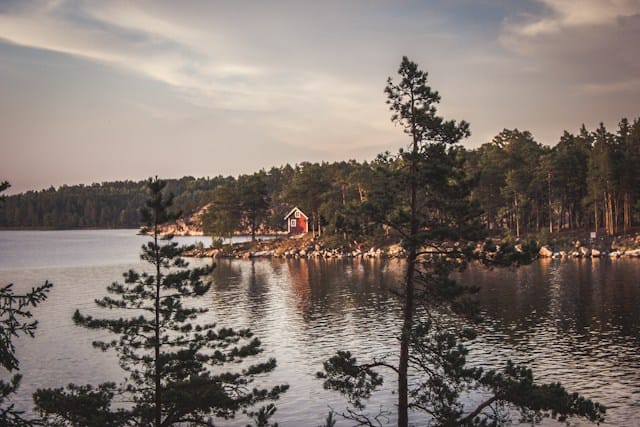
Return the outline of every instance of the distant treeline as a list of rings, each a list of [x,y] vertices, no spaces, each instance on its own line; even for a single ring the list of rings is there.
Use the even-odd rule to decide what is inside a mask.
[[[6,197],[4,208],[0,212],[0,226],[11,228],[134,228],[139,226],[141,209],[148,198],[146,191],[146,181],[117,181],[82,185],[63,186],[40,191],[33,191]],[[195,210],[210,198],[211,192],[224,178],[202,178],[184,177],[177,180],[168,180],[167,188],[176,195],[175,203],[181,209],[187,212]]]
[[[589,229],[617,235],[640,223],[640,119],[622,119],[614,132],[601,125],[595,130],[581,128],[576,135],[565,131],[554,147],[542,145],[527,131],[505,129],[491,141],[474,150],[455,149],[456,155],[473,188],[472,196],[484,210],[482,219],[489,228],[517,236],[530,232]],[[381,155],[378,159],[368,162],[303,163],[293,166],[287,165],[237,177],[194,178],[188,177],[168,181],[168,189],[175,194],[175,206],[187,215],[210,203],[212,207],[204,218],[205,230],[220,235],[240,230],[249,231],[282,230],[285,226],[283,216],[295,205],[309,215],[310,230],[351,239],[386,232],[381,225],[374,225],[370,215],[358,208],[368,197],[388,185],[381,170],[401,167],[396,157]],[[0,226],[58,228],[91,227],[137,227],[139,218],[138,211],[145,199],[144,182],[125,181],[61,187],[7,197],[4,210],[0,214]]]

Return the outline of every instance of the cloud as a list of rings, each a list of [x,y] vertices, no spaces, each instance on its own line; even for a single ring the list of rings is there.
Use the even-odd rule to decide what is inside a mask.
[[[247,127],[259,122],[266,138],[291,145],[308,146],[317,145],[337,156],[346,143],[355,148],[387,140],[391,131],[380,87],[382,80],[375,77],[375,90],[351,68],[353,51],[378,56],[377,46],[366,44],[349,50],[349,44],[363,41],[343,36],[353,24],[347,16],[334,15],[342,6],[330,11],[310,5],[306,8],[289,7],[285,4],[266,5],[251,3],[244,8],[206,2],[188,3],[156,2],[153,7],[132,1],[70,1],[58,0],[0,10],[0,38],[17,45],[57,52],[95,62],[165,84],[193,105],[211,111],[236,112]],[[156,118],[163,113],[147,111]],[[314,25],[309,24],[309,16],[314,16]]]
[[[338,108],[344,101],[344,95],[357,90],[357,86],[340,81],[335,75],[328,79],[323,73],[297,70],[299,74],[292,79],[286,64],[270,63],[259,60],[252,60],[246,52],[252,49],[243,45],[242,28],[231,31],[216,29],[219,17],[205,26],[193,17],[199,10],[181,13],[168,6],[159,4],[152,8],[132,2],[74,2],[57,1],[43,3],[0,14],[0,38],[19,45],[69,54],[130,71],[167,84],[193,99],[196,104],[220,109],[265,111],[281,108],[283,102],[322,95],[325,100],[335,99]]]
[[[640,92],[640,78],[630,78],[630,79],[609,83],[595,83],[585,84],[583,87],[585,91],[598,95],[601,94],[623,94],[631,92]]]
[[[528,37],[533,37],[548,34],[555,34],[567,29],[588,26],[608,26],[614,24],[621,18],[637,15],[640,11],[640,1],[636,0],[583,0],[579,1],[567,0],[538,0],[543,7],[539,15],[531,14],[521,15],[512,22],[507,22],[507,28],[509,32]]]
[[[402,131],[391,124],[383,92],[387,76],[394,76],[401,55],[407,55],[429,73],[431,84],[444,96],[439,111],[446,117],[471,121],[473,135],[467,143],[471,147],[487,141],[504,127],[529,128],[544,141],[553,142],[564,128],[574,128],[584,121],[616,121],[623,115],[637,114],[640,67],[640,18],[638,1],[594,1],[529,0],[517,2],[494,0],[435,0],[427,2],[370,0],[342,1],[248,1],[156,0],[152,3],[130,0],[86,0],[22,1],[0,0],[0,82],[0,112],[0,125],[25,147],[24,141],[31,141],[29,156],[47,143],[53,151],[63,144],[84,149],[96,162],[86,169],[91,173],[106,154],[94,143],[134,145],[142,154],[154,151],[160,165],[173,162],[147,141],[162,141],[167,152],[173,140],[192,148],[184,173],[197,174],[193,164],[199,162],[202,171],[247,171],[283,162],[335,160],[354,155],[364,159],[407,143]],[[29,125],[39,111],[40,126]],[[214,168],[209,158],[218,158]]]
[[[566,0],[541,0],[537,3],[542,7],[535,13],[522,14],[505,20],[500,38],[502,45],[508,50],[528,60],[528,67],[533,74],[542,73],[553,75],[555,79],[565,82],[578,91],[587,91],[604,93],[608,90],[618,92],[622,86],[637,91],[637,84],[630,84],[630,79],[640,74],[640,0],[585,0],[578,2]]]

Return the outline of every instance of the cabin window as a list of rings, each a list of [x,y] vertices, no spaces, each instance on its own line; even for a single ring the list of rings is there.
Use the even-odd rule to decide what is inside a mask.
[[[294,214],[295,219],[296,218],[300,218],[300,211],[296,210]]]
[[[296,219],[291,219],[291,227],[296,227]]]

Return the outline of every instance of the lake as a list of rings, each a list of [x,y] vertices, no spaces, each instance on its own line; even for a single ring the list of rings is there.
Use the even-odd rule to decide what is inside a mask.
[[[640,316],[640,259],[560,260],[544,259],[524,268],[490,271],[474,266],[462,275],[462,279],[482,286],[479,298],[484,317],[480,337],[471,344],[473,362],[488,366],[501,366],[507,358],[528,364],[540,381],[560,381],[568,388],[607,405],[607,425],[640,426]],[[325,391],[314,375],[337,349],[350,349],[357,357],[385,356],[395,349],[400,317],[400,304],[390,288],[402,280],[403,262],[399,260],[259,260],[219,260],[213,275],[213,286],[206,298],[212,316],[225,326],[249,326],[264,343],[266,357],[276,357],[279,367],[264,382],[290,384],[291,388],[277,404],[275,419],[282,426],[320,426],[330,407],[340,411],[346,403],[337,393]],[[122,277],[124,270],[145,267],[139,260],[139,248],[148,238],[136,235],[136,230],[76,230],[72,231],[0,231],[0,284],[11,283],[24,290],[48,280],[55,284],[48,300],[33,312],[40,323],[35,339],[16,340],[23,378],[18,404],[27,409],[31,404],[30,395],[38,388],[119,380],[123,378],[114,353],[95,350],[90,342],[110,335],[73,326],[71,317],[76,308],[87,314],[101,313],[92,301],[104,295],[106,286]],[[368,407],[375,409],[382,404],[393,407],[395,397],[389,391],[376,394]],[[181,243],[210,242],[208,237],[176,238]],[[220,424],[231,426],[246,425],[239,419]],[[414,416],[415,425],[426,425],[426,421]],[[388,376],[387,389],[394,383]],[[194,265],[208,260],[193,260]],[[581,421],[576,425],[590,425]]]

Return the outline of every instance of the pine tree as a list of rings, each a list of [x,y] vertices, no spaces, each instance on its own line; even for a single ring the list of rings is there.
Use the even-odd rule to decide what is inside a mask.
[[[409,426],[409,410],[421,411],[431,419],[431,426],[503,425],[504,420],[494,417],[501,405],[509,404],[533,422],[543,414],[562,419],[574,415],[583,415],[595,421],[602,420],[603,408],[577,395],[568,393],[558,384],[536,385],[530,370],[508,363],[502,372],[467,367],[467,351],[462,342],[474,336],[469,321],[477,317],[469,296],[479,289],[458,283],[451,278],[452,272],[463,270],[472,259],[493,265],[516,265],[531,260],[534,247],[525,244],[518,250],[506,242],[498,249],[485,239],[486,231],[479,222],[480,214],[477,205],[469,202],[470,184],[464,173],[461,155],[454,145],[469,134],[468,123],[445,120],[437,115],[436,106],[441,97],[427,85],[427,73],[419,70],[417,65],[404,57],[399,70],[400,82],[396,83],[390,78],[386,89],[393,122],[401,126],[411,139],[409,150],[401,150],[397,156],[383,155],[377,161],[379,174],[384,174],[385,186],[379,186],[370,193],[364,208],[379,222],[393,228],[401,237],[407,256],[405,277],[400,294],[403,309],[398,352],[394,358],[373,360],[369,363],[361,363],[348,351],[340,351],[324,364],[324,371],[317,375],[324,380],[325,388],[336,390],[347,396],[352,405],[343,415],[361,425],[378,425],[383,411],[374,417],[364,412],[366,399],[384,384],[380,369],[388,369],[397,376],[397,422],[399,427]],[[489,397],[475,408],[467,408],[462,402],[463,393],[476,390]]]
[[[224,364],[240,362],[262,352],[261,342],[248,330],[233,330],[197,319],[208,311],[197,304],[197,299],[207,293],[211,284],[204,281],[213,269],[213,265],[189,269],[187,263],[179,256],[182,249],[168,236],[160,237],[159,225],[178,217],[169,211],[173,196],[163,197],[164,182],[156,178],[148,181],[151,196],[142,212],[144,229],[151,234],[151,240],[142,247],[141,259],[153,266],[152,271],[137,272],[132,270],[124,273],[124,283],[115,282],[107,288],[110,295],[95,301],[99,307],[122,313],[137,313],[131,318],[96,318],[76,311],[73,317],[75,323],[86,328],[106,330],[118,336],[110,341],[95,341],[94,346],[102,350],[114,349],[118,354],[120,365],[129,375],[121,385],[103,384],[95,388],[88,386],[70,386],[65,389],[38,390],[34,396],[37,408],[52,424],[81,426],[118,425],[170,426],[175,424],[196,425],[213,425],[214,417],[231,418],[240,411],[251,415],[250,408],[261,402],[275,399],[289,387],[284,385],[268,389],[250,388],[255,376],[273,371],[276,365],[275,359],[247,366],[239,372],[225,371]],[[276,409],[272,404],[255,413],[263,424]],[[132,402],[132,406],[113,410],[111,405],[114,395],[124,402]]]
[[[11,283],[0,287],[0,368],[8,373],[19,371],[19,361],[16,356],[13,339],[22,336],[34,337],[38,322],[30,320],[32,316],[31,308],[36,306],[45,300],[52,284],[46,281],[43,285],[33,288],[26,294],[15,294]],[[22,378],[21,374],[15,373],[8,381],[0,380],[0,426],[26,426],[39,425],[39,421],[26,418],[23,411],[17,409],[10,398],[18,389]]]
[[[213,191],[211,204],[203,216],[202,221],[204,232],[213,236],[219,239],[222,237],[232,238],[234,232],[240,228],[242,211],[239,198],[238,189],[235,181],[231,181],[220,185]]]
[[[33,320],[31,309],[44,301],[53,284],[46,281],[43,285],[33,288],[25,294],[15,294],[12,284],[0,286],[0,368],[8,374],[14,373],[8,381],[0,380],[0,426],[27,426],[38,425],[39,421],[26,418],[23,411],[17,409],[10,399],[11,395],[15,394],[20,384],[22,376],[14,372],[19,371],[19,361],[16,354],[16,349],[13,343],[13,339],[24,335],[34,337],[38,322]],[[6,180],[0,183],[0,194],[11,186]],[[0,208],[4,202],[4,197],[0,195]]]
[[[270,204],[268,196],[268,191],[264,177],[264,172],[259,172],[252,175],[243,175],[238,178],[237,182],[239,205],[244,225],[250,229],[252,242],[256,240],[256,232],[266,218],[267,213]]]

